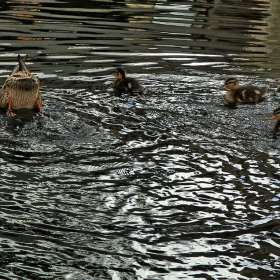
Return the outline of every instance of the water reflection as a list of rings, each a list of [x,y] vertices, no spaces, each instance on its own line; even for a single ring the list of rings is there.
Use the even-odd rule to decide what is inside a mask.
[[[99,61],[107,60],[106,56],[123,53],[122,64],[127,65],[133,57],[133,63],[143,65],[143,59],[149,69],[158,69],[176,66],[179,62],[178,55],[180,55],[181,69],[191,67],[207,69],[215,66],[215,71],[234,70],[250,73],[256,71],[261,75],[268,76],[267,72],[277,72],[277,58],[270,46],[276,32],[273,32],[272,23],[277,16],[277,1],[239,1],[238,3],[229,1],[198,1],[182,4],[171,2],[150,1],[144,4],[138,1],[128,1],[111,4],[105,0],[96,3],[80,1],[69,1],[63,4],[66,14],[61,18],[59,9],[63,3],[59,1],[52,4],[47,2],[41,3],[20,1],[22,2],[9,2],[11,6],[6,3],[3,7],[4,15],[19,21],[22,25],[15,24],[10,27],[6,37],[12,36],[11,30],[17,32],[17,39],[28,41],[37,40],[45,42],[37,45],[36,49],[28,47],[29,43],[24,44],[31,57],[40,55],[43,60],[45,55],[51,56],[55,62],[52,68],[53,72],[64,71],[67,76],[67,68],[54,69],[55,65],[60,62],[64,55],[81,54],[74,60],[78,67],[88,68],[89,59],[97,55]],[[106,22],[102,21],[102,17],[107,17]],[[162,60],[158,60],[158,55],[162,55]],[[208,54],[217,55],[214,59]],[[13,50],[17,50],[17,46],[13,46]],[[26,35],[26,28],[30,29]],[[86,53],[86,60],[82,59]],[[125,57],[132,53],[132,57]],[[118,24],[112,24],[115,20]],[[113,67],[118,66],[116,62]],[[152,60],[153,55],[157,56]],[[54,7],[58,7],[57,12]],[[103,53],[104,57],[100,60]]]
[[[279,163],[279,135],[272,132],[272,124],[266,120],[279,102],[279,96],[274,94],[275,84],[273,79],[278,72],[277,44],[278,1],[270,1],[145,1],[4,1],[0,6],[1,40],[0,71],[2,84],[16,63],[16,53],[30,53],[27,63],[42,81],[43,108],[48,116],[42,118],[36,115],[8,119],[0,114],[1,214],[1,278],[6,279],[169,279],[279,279]],[[237,75],[241,82],[268,86],[270,94],[266,101],[256,106],[245,104],[232,107],[226,107],[219,88],[229,75]],[[139,79],[146,93],[142,96],[114,96],[111,84],[114,79],[112,72],[116,66],[125,66],[130,76]]]

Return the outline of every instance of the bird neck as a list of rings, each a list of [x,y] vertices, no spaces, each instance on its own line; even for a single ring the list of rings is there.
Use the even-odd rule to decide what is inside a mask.
[[[236,90],[229,89],[229,90],[224,96],[225,99],[229,102],[235,102],[234,95]]]

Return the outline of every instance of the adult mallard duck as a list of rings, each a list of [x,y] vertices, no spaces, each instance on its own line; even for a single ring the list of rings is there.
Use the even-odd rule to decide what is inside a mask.
[[[272,117],[269,118],[269,120],[275,120],[274,126],[273,127],[275,131],[279,131],[280,129],[280,107],[279,107],[273,111],[273,113]]]
[[[6,115],[9,117],[15,116],[15,113],[11,110],[16,109],[32,109],[37,108],[42,113],[42,104],[41,106],[42,98],[39,89],[39,80],[31,73],[27,67],[24,62],[27,57],[27,54],[24,58],[18,55],[18,63],[10,75],[5,82],[0,92],[0,107],[7,109]]]
[[[233,103],[257,103],[265,98],[267,94],[267,89],[264,87],[260,88],[260,87],[250,85],[248,86],[239,86],[239,81],[235,78],[228,78],[225,82],[223,87],[221,88],[229,91],[224,95],[224,97],[228,102]]]
[[[143,93],[143,89],[139,82],[135,79],[130,77],[125,76],[127,75],[125,68],[116,68],[113,75],[114,75],[116,79],[114,80],[113,85],[113,86],[118,93],[126,93],[131,95],[134,93],[142,94]]]

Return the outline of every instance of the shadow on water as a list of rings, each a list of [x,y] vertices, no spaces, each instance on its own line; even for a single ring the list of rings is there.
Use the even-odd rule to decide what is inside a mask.
[[[8,119],[2,111],[0,116],[1,214],[0,220],[1,232],[0,274],[3,279],[187,279],[278,279],[280,266],[279,239],[279,133],[272,132],[272,123],[267,119],[280,102],[275,80],[279,73],[278,38],[277,28],[280,5],[277,0],[265,1],[166,1],[38,1],[4,1],[1,5],[0,79],[2,84],[15,65],[17,53],[29,53],[28,68],[40,78],[45,117],[33,112],[19,112],[15,118]],[[223,92],[219,90],[227,76],[235,76],[244,84],[254,84],[268,87],[269,97],[258,105],[242,104],[228,107],[223,98]],[[146,90],[143,96],[115,96],[111,85],[114,79],[112,73],[116,66],[125,66],[130,76],[138,79]]]

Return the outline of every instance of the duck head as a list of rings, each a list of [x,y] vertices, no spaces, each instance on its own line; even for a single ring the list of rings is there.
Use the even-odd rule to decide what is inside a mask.
[[[235,78],[228,78],[225,82],[223,87],[220,89],[229,90],[237,90],[239,87],[239,81]]]
[[[121,80],[125,78],[126,76],[126,70],[123,68],[116,68],[113,75],[114,75],[117,80]]]

